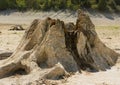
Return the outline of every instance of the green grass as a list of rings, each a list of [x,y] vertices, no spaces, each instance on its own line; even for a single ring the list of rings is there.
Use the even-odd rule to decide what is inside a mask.
[[[120,29],[120,26],[95,26],[96,29],[110,29],[111,30],[116,29]]]

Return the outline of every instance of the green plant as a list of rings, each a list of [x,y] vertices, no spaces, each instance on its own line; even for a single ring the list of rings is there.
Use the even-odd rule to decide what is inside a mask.
[[[6,0],[6,2],[8,6],[8,8],[13,9],[15,9],[17,7],[16,0]]]
[[[99,10],[104,10],[108,7],[107,6],[106,0],[99,0],[98,7]]]
[[[16,0],[16,3],[19,9],[22,10],[20,9],[25,9],[26,7],[26,5],[25,0]]]
[[[96,4],[95,4],[90,7],[93,9],[98,9],[98,5]]]
[[[48,10],[53,10],[57,11],[63,9],[75,10],[81,8],[88,8],[97,9],[101,11],[107,10],[111,11],[109,10],[114,11],[120,11],[120,1],[118,0],[0,0],[0,10],[11,9],[27,10],[25,9],[41,10],[45,11]]]
[[[8,9],[7,8],[8,6],[6,0],[0,0],[0,10]]]

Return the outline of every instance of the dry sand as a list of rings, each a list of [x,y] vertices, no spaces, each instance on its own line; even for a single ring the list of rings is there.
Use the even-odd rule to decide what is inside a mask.
[[[55,19],[57,18],[65,21],[66,22],[75,22],[77,17],[76,18],[77,14],[75,12],[63,11],[53,12],[55,11],[43,12],[35,12],[31,11],[23,12],[19,12],[14,10],[12,11],[6,10],[8,11],[4,11],[0,12],[0,23],[15,24],[29,24],[35,19],[43,19],[47,17],[55,18]],[[86,11],[86,12],[91,18],[91,19],[95,25],[100,26],[109,26],[107,25],[113,26],[115,25],[120,26],[120,14],[110,13],[100,13],[92,10],[90,11]]]
[[[8,13],[8,11],[5,15],[5,12],[0,12],[0,32],[1,30],[0,37],[0,49],[10,50],[14,51],[17,46],[19,43],[24,33],[24,31],[9,31],[9,30],[13,24],[23,24],[21,25],[25,28],[29,27],[28,26],[32,21],[33,20],[37,18],[43,19],[44,18],[47,16],[53,17],[55,18],[59,18],[65,20],[66,22],[70,21],[75,22],[76,16],[76,14],[73,15],[71,12],[71,14],[67,12],[61,12],[61,11],[56,13],[52,12],[40,12],[36,13],[28,12],[22,13],[16,12]],[[82,74],[77,73],[74,75],[70,77],[65,81],[62,84],[62,82],[59,84],[66,85],[120,85],[120,65],[118,62],[118,64],[114,66],[110,69],[107,69],[107,71],[102,71],[94,73],[90,73],[88,72],[82,71]],[[120,17],[117,15],[112,16],[113,15],[111,15],[114,19],[108,18],[107,18],[102,14],[96,14],[96,17],[93,13],[92,16],[90,13],[91,18],[93,22],[96,26],[96,30],[101,40],[109,47],[119,53],[120,53]],[[111,17],[108,13],[109,16],[107,17]]]

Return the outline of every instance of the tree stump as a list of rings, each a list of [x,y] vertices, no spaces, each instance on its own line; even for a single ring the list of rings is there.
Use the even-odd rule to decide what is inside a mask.
[[[95,26],[94,25],[91,21],[88,15],[83,12],[84,11],[78,10],[78,18],[75,25],[72,23],[65,23],[59,19],[55,20],[57,19],[46,18],[45,20],[41,20],[37,19],[33,21],[30,27],[26,30],[24,35],[20,43],[13,54],[8,58],[0,61],[0,81],[3,85],[7,85],[7,81],[9,81],[9,85],[15,84],[16,85],[39,85],[40,83],[39,81],[42,79],[60,79],[64,77],[65,76],[69,75],[70,72],[77,72],[77,71],[81,72],[81,70],[91,71],[91,72],[103,70],[104,71],[114,65],[120,55],[104,45],[100,40],[95,30]],[[19,78],[15,76],[10,82],[9,79],[11,76],[19,74]],[[6,81],[6,82],[2,82],[2,81]]]

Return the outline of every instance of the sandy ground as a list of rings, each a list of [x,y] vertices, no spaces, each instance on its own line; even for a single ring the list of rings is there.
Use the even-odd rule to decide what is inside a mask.
[[[14,10],[12,11],[6,10],[8,11],[4,11],[0,12],[0,23],[15,24],[29,24],[35,19],[43,19],[47,17],[49,17],[57,19],[57,18],[65,21],[66,22],[75,22],[77,17],[76,18],[77,14],[74,12],[64,11],[52,12],[54,11],[44,12],[35,12],[31,11],[23,12],[19,12]],[[115,25],[120,26],[120,14],[108,13],[101,13],[91,10],[90,11],[86,11],[86,12],[91,18],[91,19],[95,25],[100,26],[106,26],[110,25],[113,26]]]
[[[9,31],[9,30],[13,24],[23,24],[21,25],[25,28],[27,28],[30,23],[36,18],[38,18],[42,19],[45,17],[50,15],[51,17],[58,18],[65,20],[66,22],[71,21],[75,22],[76,17],[77,16],[72,14],[65,12],[67,13],[61,12],[57,12],[57,13],[53,15],[53,12],[39,13],[30,13],[32,12],[21,13],[15,12],[3,14],[6,12],[0,12],[0,48],[1,49],[9,50],[14,51],[17,46],[19,43],[24,33],[24,31]],[[62,85],[120,85],[120,65],[118,62],[118,64],[114,66],[110,69],[107,69],[107,71],[102,71],[94,73],[91,73],[82,71],[82,74],[77,73],[74,75],[70,77],[65,81],[62,83],[59,84]],[[101,40],[109,47],[119,53],[120,53],[120,17],[117,15],[113,17],[114,19],[108,18],[107,18],[101,14],[96,14],[96,16],[92,14],[92,16],[90,13],[91,18],[93,22],[96,26],[96,30]]]
[[[9,29],[13,28],[11,27],[15,25],[1,24],[0,25],[0,33],[1,31],[0,36],[0,49],[3,50],[3,49],[6,50],[14,51],[18,45],[24,33],[24,31],[10,31]],[[24,28],[27,28],[25,27],[27,26],[23,25]]]

